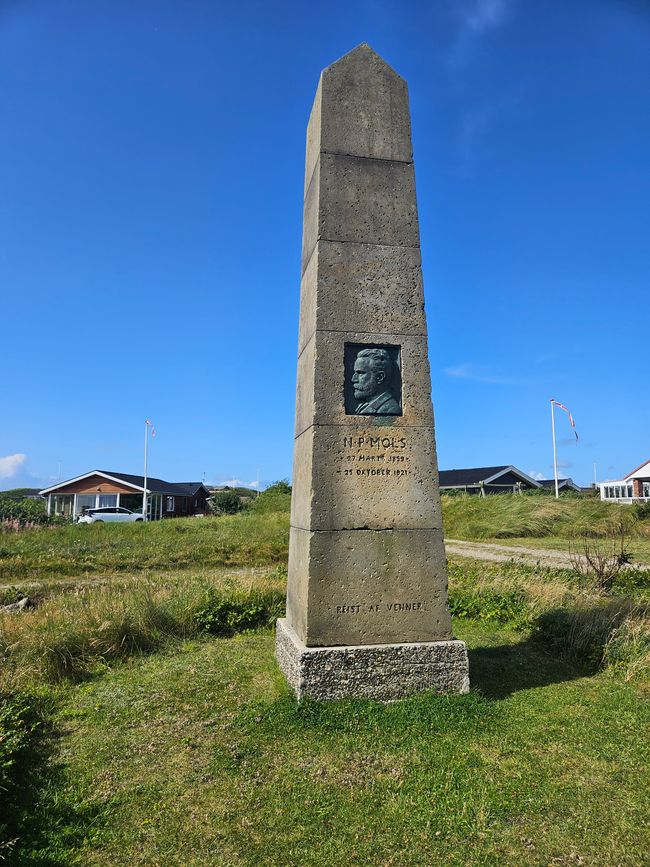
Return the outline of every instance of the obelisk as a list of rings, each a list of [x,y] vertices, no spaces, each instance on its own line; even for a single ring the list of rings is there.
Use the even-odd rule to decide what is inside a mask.
[[[467,652],[464,643],[453,638],[447,596],[447,568],[442,531],[407,84],[365,43],[322,71],[307,130],[297,390],[287,606],[286,618],[278,621],[276,647],[279,665],[299,698],[305,695],[325,699],[364,695],[388,702],[421,690],[465,693],[469,687]]]

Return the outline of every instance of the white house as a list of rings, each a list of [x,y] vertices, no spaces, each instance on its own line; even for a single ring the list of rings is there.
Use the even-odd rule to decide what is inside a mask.
[[[650,500],[650,460],[647,460],[621,480],[612,480],[599,483],[600,495],[601,499],[610,502],[626,503],[641,502]]]

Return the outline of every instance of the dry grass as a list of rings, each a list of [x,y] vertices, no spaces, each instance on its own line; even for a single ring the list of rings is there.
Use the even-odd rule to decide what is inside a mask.
[[[172,640],[196,636],[207,628],[197,615],[215,600],[215,593],[220,593],[245,607],[251,599],[263,599],[270,605],[283,604],[285,585],[283,570],[273,572],[257,570],[227,575],[223,571],[212,579],[185,576],[173,579],[161,576],[133,582],[114,580],[93,587],[83,586],[66,593],[58,593],[45,600],[34,610],[18,615],[0,615],[0,659],[3,663],[0,686],[10,688],[41,680],[55,682],[64,678],[79,679],[107,666],[117,659],[161,648]]]

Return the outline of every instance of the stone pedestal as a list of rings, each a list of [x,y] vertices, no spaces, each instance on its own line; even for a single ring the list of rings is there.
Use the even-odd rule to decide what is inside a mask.
[[[306,165],[299,346],[287,615],[278,625],[278,661],[298,695],[309,694],[327,698],[360,695],[391,699],[419,690],[466,691],[467,657],[462,644],[453,640],[447,600],[447,570],[442,531],[407,88],[405,82],[365,43],[322,72],[308,127]]]
[[[429,690],[446,694],[460,694],[469,692],[468,657],[464,642],[456,640],[425,642],[319,647],[306,647],[284,619],[277,621],[276,654],[281,669],[299,699],[305,696],[325,701],[350,697],[365,697],[387,702],[398,700],[418,692]]]

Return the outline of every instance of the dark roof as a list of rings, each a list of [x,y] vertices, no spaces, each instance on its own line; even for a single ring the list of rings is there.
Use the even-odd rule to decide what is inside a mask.
[[[570,487],[578,491],[583,490],[578,486],[576,485],[570,477],[565,478],[558,478],[558,488],[566,487]],[[554,488],[555,484],[555,479],[537,479],[538,483],[545,488]]]
[[[439,471],[439,482],[441,487],[449,487],[478,485],[478,483],[508,469],[510,465],[500,466],[443,470]]]
[[[515,476],[522,482],[530,487],[538,487],[537,481],[513,465],[501,465],[488,467],[468,468],[449,470],[443,470],[439,472],[440,488],[453,488],[476,487],[481,483],[498,486],[503,483],[498,478],[508,473]]]
[[[159,493],[176,495],[181,496],[195,496],[199,489],[204,487],[202,482],[193,482],[173,483],[147,476],[147,488],[152,493]],[[118,472],[102,470],[98,470],[97,472],[120,479],[126,482],[137,486],[143,488],[144,484],[144,477],[141,475],[135,475]]]

